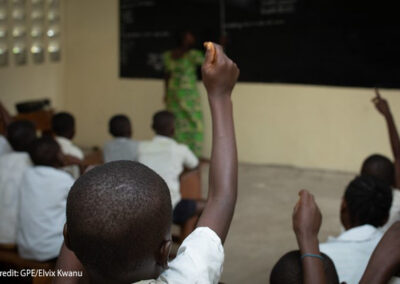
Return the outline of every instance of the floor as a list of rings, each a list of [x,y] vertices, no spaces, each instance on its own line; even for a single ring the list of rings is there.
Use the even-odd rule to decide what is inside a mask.
[[[297,200],[297,194],[300,189],[309,189],[314,195],[323,215],[323,222],[319,237],[321,242],[325,241],[328,236],[340,233],[339,208],[342,194],[347,183],[354,177],[356,173],[349,173],[304,169],[291,167],[243,165],[239,166],[239,196],[234,217],[228,237],[225,244],[225,261],[223,275],[221,281],[227,284],[244,283],[268,283],[270,271],[278,259],[285,253],[298,247],[292,229],[291,216],[294,205]],[[202,183],[204,196],[206,196],[208,181],[208,166],[204,165],[202,171]]]

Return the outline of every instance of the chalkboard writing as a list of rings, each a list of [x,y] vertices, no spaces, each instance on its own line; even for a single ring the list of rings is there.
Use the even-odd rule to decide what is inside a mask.
[[[241,70],[240,80],[256,82],[274,82],[347,86],[381,87],[400,88],[400,22],[397,15],[396,2],[392,0],[371,1],[359,0],[184,0],[120,0],[120,76],[125,77],[158,78],[163,77],[162,53],[175,47],[174,34],[178,28],[189,28],[198,34],[199,47],[202,40],[217,40],[222,34],[227,36],[226,52],[238,63]]]

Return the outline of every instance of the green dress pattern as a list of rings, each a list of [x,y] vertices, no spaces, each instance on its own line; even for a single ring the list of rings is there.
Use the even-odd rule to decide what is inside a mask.
[[[203,137],[203,116],[200,95],[197,88],[197,67],[203,63],[204,59],[204,55],[202,51],[196,50],[191,50],[178,59],[172,58],[171,51],[167,51],[163,55],[165,70],[170,76],[167,89],[166,100],[167,110],[171,112],[175,115],[175,138],[177,142],[185,144],[199,157],[202,153]]]

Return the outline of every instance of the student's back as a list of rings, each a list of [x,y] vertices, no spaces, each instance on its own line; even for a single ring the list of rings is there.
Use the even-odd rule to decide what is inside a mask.
[[[58,144],[53,139],[47,138],[41,138],[34,142],[31,156],[35,166],[26,171],[22,180],[20,194],[19,227],[17,235],[17,241],[19,253],[23,258],[32,259],[43,261],[57,257],[62,244],[63,238],[62,232],[65,221],[66,199],[69,191],[74,181],[72,177],[67,173],[61,170],[55,168],[60,151]]]
[[[138,161],[138,154],[139,142],[136,141],[130,138],[122,137],[117,137],[105,144],[104,149],[104,162],[106,163],[114,161],[123,160]]]
[[[0,242],[2,244],[16,244],[17,219],[19,204],[18,200],[21,181],[24,173],[32,164],[29,156],[27,152],[31,142],[36,138],[36,131],[34,125],[27,121],[19,121],[11,124],[8,128],[9,137],[13,150],[9,153],[2,155],[0,159]]]
[[[185,167],[190,168],[195,168],[198,164],[198,160],[197,158],[186,145],[180,144],[170,137],[156,135],[152,141],[142,142],[139,148],[139,161],[158,173],[166,182],[170,190],[173,208],[178,203],[181,198],[180,195],[180,185],[179,178]]]
[[[392,202],[392,192],[390,187],[385,183],[375,178],[367,176],[362,176],[354,179],[347,187],[342,202],[340,211],[342,224],[345,229],[345,231],[335,238],[330,238],[327,242],[320,245],[320,250],[331,258],[334,262],[341,282],[346,282],[347,284],[358,283],[367,265],[371,255],[374,249],[382,237],[382,233],[380,229],[388,220],[390,207]]]

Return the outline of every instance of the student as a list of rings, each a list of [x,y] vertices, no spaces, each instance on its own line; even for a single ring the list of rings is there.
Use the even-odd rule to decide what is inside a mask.
[[[392,284],[396,283],[396,284],[400,283],[400,278],[398,278],[400,274],[400,222],[396,222],[389,228],[375,249],[369,261],[368,265],[362,278],[359,284],[368,284],[372,283],[377,284],[385,284],[390,282]]]
[[[385,183],[375,178],[368,176],[361,176],[354,179],[347,187],[345,191],[340,210],[340,218],[345,231],[336,238],[329,238],[327,242],[320,245],[320,250],[331,258],[334,262],[341,282],[346,282],[347,284],[358,283],[364,271],[370,257],[374,249],[382,237],[382,233],[379,229],[387,222],[392,201],[392,192],[390,187]]]
[[[129,161],[117,161],[95,168],[84,175],[74,184],[68,197],[67,214],[67,223],[64,231],[66,247],[63,247],[57,269],[76,269],[80,267],[75,255],[83,265],[91,283],[133,283],[141,280],[158,279],[158,283],[217,283],[221,275],[224,256],[223,244],[227,235],[234,211],[237,194],[237,156],[233,122],[231,94],[239,74],[238,68],[223,52],[221,46],[216,46],[216,57],[214,61],[212,49],[208,49],[206,59],[202,69],[204,83],[208,93],[213,123],[213,133],[212,154],[210,166],[210,186],[207,204],[198,222],[198,227],[182,244],[175,259],[168,264],[169,252],[172,244],[170,230],[172,215],[171,199],[167,185],[160,176],[142,164]],[[56,278],[55,283],[71,283],[69,278]]]
[[[114,138],[104,146],[104,161],[105,163],[113,161],[124,160],[138,161],[138,151],[139,143],[131,138],[132,136],[132,128],[131,123],[128,117],[124,115],[116,115],[111,118],[109,125],[109,132]]]
[[[167,184],[170,191],[173,211],[173,223],[182,225],[192,217],[201,213],[204,208],[205,201],[201,200],[196,200],[186,199],[182,200],[180,192],[180,183],[179,178],[185,168],[192,169],[198,167],[199,161],[193,152],[186,145],[177,143],[173,138],[175,131],[175,119],[173,114],[168,111],[159,111],[153,117],[153,122],[152,127],[156,134],[152,141],[146,142],[142,142],[139,148],[139,161],[153,170],[161,176]]]
[[[67,173],[57,168],[63,167],[62,153],[59,145],[53,138],[47,137],[35,140],[32,144],[30,152],[30,156],[35,166],[26,170],[21,183],[20,193],[19,226],[17,234],[17,243],[20,256],[27,259],[31,259],[39,261],[45,261],[53,259],[58,256],[63,240],[63,226],[65,222],[66,199],[69,191],[74,181],[72,177]]]
[[[60,145],[62,153],[76,158],[80,160],[84,160],[84,154],[80,148],[73,144],[72,140],[75,135],[75,121],[74,117],[70,114],[66,112],[61,112],[54,115],[52,119],[52,129],[56,137],[56,142]],[[79,166],[70,166],[65,168],[66,171],[72,175],[75,179],[79,177],[81,171]]]
[[[382,98],[378,90],[375,88],[376,97],[372,100],[378,112],[382,114],[385,119],[387,125],[391,147],[394,159],[394,163],[384,156],[376,155],[371,156],[369,161],[364,163],[362,170],[365,174],[371,175],[383,180],[392,186],[393,190],[393,200],[389,219],[387,223],[383,228],[384,232],[395,222],[400,220],[400,141],[396,126],[388,103],[385,99]]]
[[[9,141],[14,151],[0,157],[0,244],[6,245],[15,244],[16,242],[17,225],[17,219],[19,204],[18,202],[20,185],[23,175],[28,168],[31,167],[32,163],[28,153],[30,145],[36,139],[36,133],[35,126],[29,121],[20,120],[10,124],[7,131]]]

